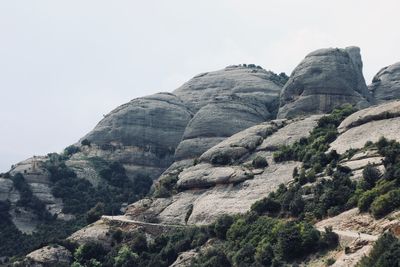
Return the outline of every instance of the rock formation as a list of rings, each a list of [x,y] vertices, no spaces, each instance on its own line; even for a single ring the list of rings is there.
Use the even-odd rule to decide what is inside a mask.
[[[338,130],[342,134],[331,144],[331,148],[335,150],[339,153],[343,153],[350,149],[359,149],[363,147],[367,141],[377,142],[383,136],[389,139],[400,141],[400,101],[395,101],[364,109],[359,111],[351,115],[342,122],[338,128]]]
[[[349,103],[363,109],[369,105],[370,97],[362,72],[362,62],[359,48],[355,47],[349,47],[344,49],[333,48],[317,50],[307,55],[303,61],[295,68],[288,81],[282,90],[280,98],[280,105],[278,118],[284,118],[312,114],[328,113],[332,109],[345,103]]]
[[[58,245],[52,246],[46,246],[42,248],[32,252],[26,256],[25,263],[24,261],[23,266],[47,267],[48,266],[70,266],[72,259],[72,254],[67,249],[63,247]]]
[[[209,148],[215,145],[227,137],[249,127],[274,118],[277,111],[278,100],[279,94],[284,82],[284,78],[273,73],[251,65],[246,67],[242,66],[231,66],[219,71],[211,72],[198,75],[173,92],[181,98],[192,111],[196,113],[186,128],[184,133],[182,142],[178,146],[175,156],[176,160],[192,158],[199,156]]]
[[[201,155],[197,165],[184,167],[178,175],[179,180],[177,185],[180,189],[179,193],[169,198],[163,198],[143,200],[129,206],[126,215],[134,220],[154,220],[169,224],[185,224],[187,219],[187,224],[206,224],[210,223],[223,214],[233,214],[246,212],[254,202],[264,197],[282,183],[287,183],[292,180],[292,173],[294,168],[299,166],[300,162],[275,163],[272,158],[272,154],[280,145],[289,144],[309,135],[310,131],[316,126],[319,116],[312,116],[305,120],[284,121],[280,120],[262,123],[240,132],[211,148]],[[266,168],[256,169],[250,164],[256,156],[265,157],[270,165]],[[274,146],[263,145],[271,139],[275,142]],[[208,208],[214,203],[219,203],[212,208]],[[159,179],[167,178],[163,176]]]
[[[369,84],[369,88],[375,100],[379,103],[390,100],[400,99],[400,62],[391,65],[386,67],[380,70],[374,77],[370,86]]]
[[[117,161],[123,164],[130,176],[133,176],[139,173],[148,175],[155,178],[173,162],[173,156],[176,148],[180,141],[186,126],[191,118],[192,114],[181,100],[173,94],[167,93],[160,93],[151,96],[135,99],[119,107],[108,114],[104,118],[92,131],[83,138],[88,140],[99,148],[94,151],[89,151],[87,154],[99,156],[109,161]]]
[[[359,48],[350,47],[343,49],[322,49],[311,53],[296,67],[287,83],[284,76],[278,75],[253,65],[228,67],[222,70],[198,75],[172,93],[161,93],[136,99],[117,108],[104,117],[94,129],[80,140],[89,140],[90,145],[78,145],[80,149],[64,162],[81,178],[87,180],[95,186],[108,182],[100,177],[89,158],[98,157],[108,162],[115,161],[122,163],[130,178],[144,174],[156,180],[154,187],[155,192],[166,182],[171,188],[166,189],[167,195],[152,195],[129,205],[124,216],[106,216],[71,235],[68,240],[80,245],[92,242],[99,243],[109,250],[114,244],[113,234],[117,231],[129,233],[140,231],[150,240],[164,231],[174,231],[189,225],[208,225],[224,214],[246,213],[255,202],[264,198],[281,184],[292,184],[294,170],[303,166],[301,162],[295,161],[275,162],[273,153],[282,147],[304,139],[317,125],[322,115],[343,104],[348,103],[363,109],[347,117],[337,129],[339,135],[330,145],[330,149],[342,154],[351,149],[362,149],[367,141],[376,141],[382,136],[400,141],[400,101],[382,102],[400,98],[400,63],[385,68],[376,75],[368,91],[362,73],[362,63]],[[43,202],[48,210],[60,219],[70,219],[69,214],[62,214],[63,202],[52,195],[49,174],[42,165],[49,157],[35,157],[15,165],[9,174],[23,173],[33,195]],[[34,214],[22,207],[15,209],[20,196],[11,179],[0,177],[0,201],[9,201],[12,222],[22,231],[31,233],[37,224]],[[361,180],[363,168],[369,163],[384,172],[383,157],[375,150],[366,148],[339,160],[338,164],[351,169],[351,180]],[[68,264],[72,261],[72,254],[63,247],[48,246],[26,255],[27,266],[50,266],[55,263]],[[326,220],[316,227],[334,226],[335,230],[360,231],[348,225]],[[178,258],[174,266],[188,264],[190,257],[197,255],[199,251],[187,251]],[[354,233],[350,233],[352,245],[359,254],[370,247],[370,243],[354,242]],[[328,174],[320,172],[313,175],[317,182],[322,179],[333,179]],[[368,216],[369,226],[378,225],[376,220]],[[364,216],[352,211],[353,221]],[[261,158],[265,164],[261,167],[253,162]],[[344,219],[338,215],[337,220],[350,221],[350,215]],[[383,230],[376,226],[376,230],[373,234],[379,235]],[[374,102],[373,96],[380,105],[368,107]],[[341,261],[349,261],[346,255]]]

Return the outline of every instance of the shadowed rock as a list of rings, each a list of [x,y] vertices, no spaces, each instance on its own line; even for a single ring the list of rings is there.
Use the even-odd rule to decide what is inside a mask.
[[[334,108],[346,103],[362,108],[369,106],[370,96],[362,72],[362,63],[359,47],[349,47],[344,49],[332,48],[318,50],[311,53],[299,64],[293,72],[288,81],[282,90],[278,118],[285,118],[311,114],[320,114],[329,112]]]

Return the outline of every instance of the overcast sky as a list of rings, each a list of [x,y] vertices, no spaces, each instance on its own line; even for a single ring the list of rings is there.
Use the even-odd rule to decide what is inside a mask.
[[[399,0],[312,0],[149,0],[110,1],[94,0],[34,0],[5,0],[0,3],[0,171],[7,171],[12,164],[34,155],[58,152],[90,131],[103,116],[117,106],[133,98],[161,91],[171,91],[198,73],[220,69],[230,64],[255,63],[273,71],[290,73],[306,54],[313,50],[324,47],[360,46],[364,63],[364,74],[368,84],[379,69],[400,60]]]

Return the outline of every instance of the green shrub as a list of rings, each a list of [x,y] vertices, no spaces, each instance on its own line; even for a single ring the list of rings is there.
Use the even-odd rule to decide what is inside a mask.
[[[136,253],[141,253],[147,250],[148,250],[148,245],[146,235],[142,232],[136,232],[130,237],[128,242],[126,243],[129,245],[130,249]]]
[[[324,232],[322,232],[321,241],[320,239],[320,244],[322,248],[332,249],[337,247],[339,243],[339,236],[335,233],[333,231],[332,227],[325,227]]]
[[[400,243],[399,239],[394,236],[393,234],[389,233],[384,233],[375,243],[371,251],[368,256],[364,256],[358,264],[357,267],[385,267],[400,266],[400,257],[399,259],[400,251]]]
[[[227,257],[223,251],[223,248],[219,247],[212,247],[199,255],[198,257],[193,259],[191,265],[189,266],[198,267],[231,267],[231,265]]]
[[[211,163],[214,165],[227,165],[231,164],[232,160],[230,156],[226,154],[222,153],[218,153],[218,154],[213,155],[211,159]]]
[[[64,149],[64,153],[66,156],[70,156],[79,152],[80,152],[80,148],[76,146],[72,145]]]
[[[334,258],[328,258],[326,261],[326,266],[330,266],[334,264],[336,261]]]
[[[360,197],[357,205],[360,211],[363,212],[367,212],[369,209],[372,203],[378,195],[377,191],[371,190],[370,191],[364,192]]]
[[[104,203],[100,202],[99,201],[96,205],[87,212],[87,221],[89,224],[94,222],[100,219],[101,217],[105,212],[105,207]]]
[[[366,190],[367,189],[370,189],[374,187],[376,183],[379,179],[381,176],[381,174],[379,170],[375,167],[370,164],[369,164],[363,169],[363,173],[362,173],[364,181],[366,182],[367,186]]]
[[[193,204],[190,204],[187,213],[186,211],[185,220],[186,225],[193,211]]]
[[[379,218],[384,216],[391,212],[395,209],[399,207],[400,207],[400,189],[397,189],[393,190],[388,192],[388,193],[381,195],[374,200],[371,205],[371,211],[374,216],[374,217]]]
[[[84,146],[89,146],[90,147],[91,146],[91,142],[87,139],[85,139],[81,141],[81,145]]]
[[[254,256],[256,263],[260,265],[261,266],[270,266],[274,258],[274,249],[270,243],[269,242],[267,238],[264,238],[259,244],[256,249],[255,256]]]
[[[106,253],[105,249],[98,243],[90,242],[85,244],[78,247],[74,254],[74,257],[76,261],[82,264],[86,264],[90,262],[93,259],[97,260],[102,261],[104,256]]]
[[[129,247],[124,245],[125,246],[122,246],[118,252],[118,254],[114,259],[115,263],[114,266],[117,267],[134,267],[139,266],[139,256],[135,253],[131,251]]]
[[[155,185],[155,190],[153,194],[153,197],[158,198],[165,198],[170,196],[177,191],[176,186],[178,179],[178,175],[169,175],[165,177],[164,177],[158,181]]]
[[[226,234],[231,225],[233,224],[234,220],[231,216],[227,215],[222,215],[222,216],[218,218],[214,225],[214,231],[217,237],[222,239],[226,239]]]
[[[259,214],[267,213],[268,214],[276,214],[280,212],[281,208],[281,206],[279,202],[271,198],[267,197],[252,204],[251,209],[251,210],[256,212]]]
[[[266,159],[264,157],[258,156],[257,157],[253,159],[252,164],[254,168],[263,168],[268,167],[268,163]]]
[[[244,247],[237,251],[233,257],[233,261],[235,266],[241,266],[245,267],[246,266],[250,266],[254,263],[255,259],[254,260],[255,249],[252,244],[246,244]]]

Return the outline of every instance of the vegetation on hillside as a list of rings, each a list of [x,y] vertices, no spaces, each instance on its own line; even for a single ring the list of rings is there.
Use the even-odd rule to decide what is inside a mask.
[[[115,162],[108,162],[98,158],[89,159],[103,181],[97,186],[92,185],[88,180],[77,177],[76,173],[66,165],[66,161],[72,155],[79,152],[79,148],[71,146],[67,148],[63,154],[49,154],[49,160],[45,163],[45,167],[50,174],[51,189],[54,196],[63,200],[63,213],[75,215],[75,219],[68,221],[59,220],[48,212],[45,204],[34,195],[29,185],[22,174],[18,173],[11,177],[14,186],[20,194],[20,199],[16,204],[18,209],[27,209],[35,214],[39,227],[33,235],[22,234],[13,224],[9,213],[10,202],[0,202],[0,212],[1,216],[0,223],[0,256],[21,256],[28,252],[52,242],[58,242],[84,226],[97,220],[104,214],[120,214],[121,204],[126,203],[131,203],[144,196],[148,191],[152,183],[151,179],[145,176],[135,177],[132,181],[128,178],[122,165]]]
[[[353,150],[341,155],[329,150],[329,144],[336,139],[338,134],[336,129],[340,122],[355,110],[350,106],[345,106],[321,118],[308,138],[303,138],[292,145],[280,147],[274,154],[275,161],[297,160],[303,162],[303,167],[293,171],[294,182],[289,185],[282,185],[263,199],[253,204],[250,211],[246,214],[233,216],[224,215],[213,224],[201,227],[188,227],[158,236],[152,241],[147,239],[143,232],[128,233],[117,230],[112,234],[113,240],[111,249],[107,249],[96,243],[89,243],[80,246],[74,245],[68,247],[75,257],[72,266],[168,266],[173,263],[181,252],[192,250],[200,252],[198,257],[192,260],[191,266],[282,266],[302,261],[313,254],[325,251],[337,247],[339,237],[330,229],[320,232],[313,227],[312,223],[325,217],[336,215],[350,208],[357,207],[363,212],[369,212],[378,219],[400,207],[400,143],[382,138],[376,143],[367,143],[365,149],[375,150],[384,157],[385,174],[370,164],[364,168],[362,180],[357,182],[350,180],[351,170],[340,165],[341,160],[358,152]],[[117,163],[108,163],[98,158],[91,158],[90,161],[104,181],[107,181],[107,190],[96,187],[79,178],[65,164],[64,159],[55,157],[48,165],[55,192],[61,198],[78,192],[80,186],[86,186],[80,195],[76,197],[81,204],[65,201],[65,208],[77,214],[86,213],[87,222],[94,221],[103,214],[112,211],[126,199],[133,201],[142,194],[149,185],[142,179],[132,181],[128,179],[122,166]],[[390,234],[386,234],[377,241],[371,254],[360,262],[359,267],[380,266],[398,266],[399,240]],[[168,196],[175,191],[177,176],[172,174],[156,188],[156,196]],[[267,163],[262,157],[254,159],[252,163],[255,168],[265,167]],[[0,202],[0,215],[9,209],[9,203]],[[62,241],[52,240],[61,245]]]
[[[400,240],[390,233],[384,233],[376,242],[372,250],[369,255],[364,257],[358,264],[357,267],[387,267],[400,266]]]
[[[155,238],[154,242],[148,242],[144,234],[140,232],[132,233],[122,233],[118,240],[114,240],[114,246],[108,251],[98,244],[90,243],[80,246],[74,250],[74,266],[114,266],[154,266],[161,267],[171,265],[177,258],[179,253],[193,249],[202,251],[199,257],[193,260],[192,266],[271,266],[269,265],[280,266],[285,263],[292,263],[305,257],[310,254],[332,248],[337,247],[338,236],[328,229],[322,234],[311,225],[303,221],[287,221],[266,216],[259,216],[251,211],[249,214],[234,217],[228,216],[223,216],[214,224],[203,227],[189,227],[175,230],[169,234],[164,234]]]

